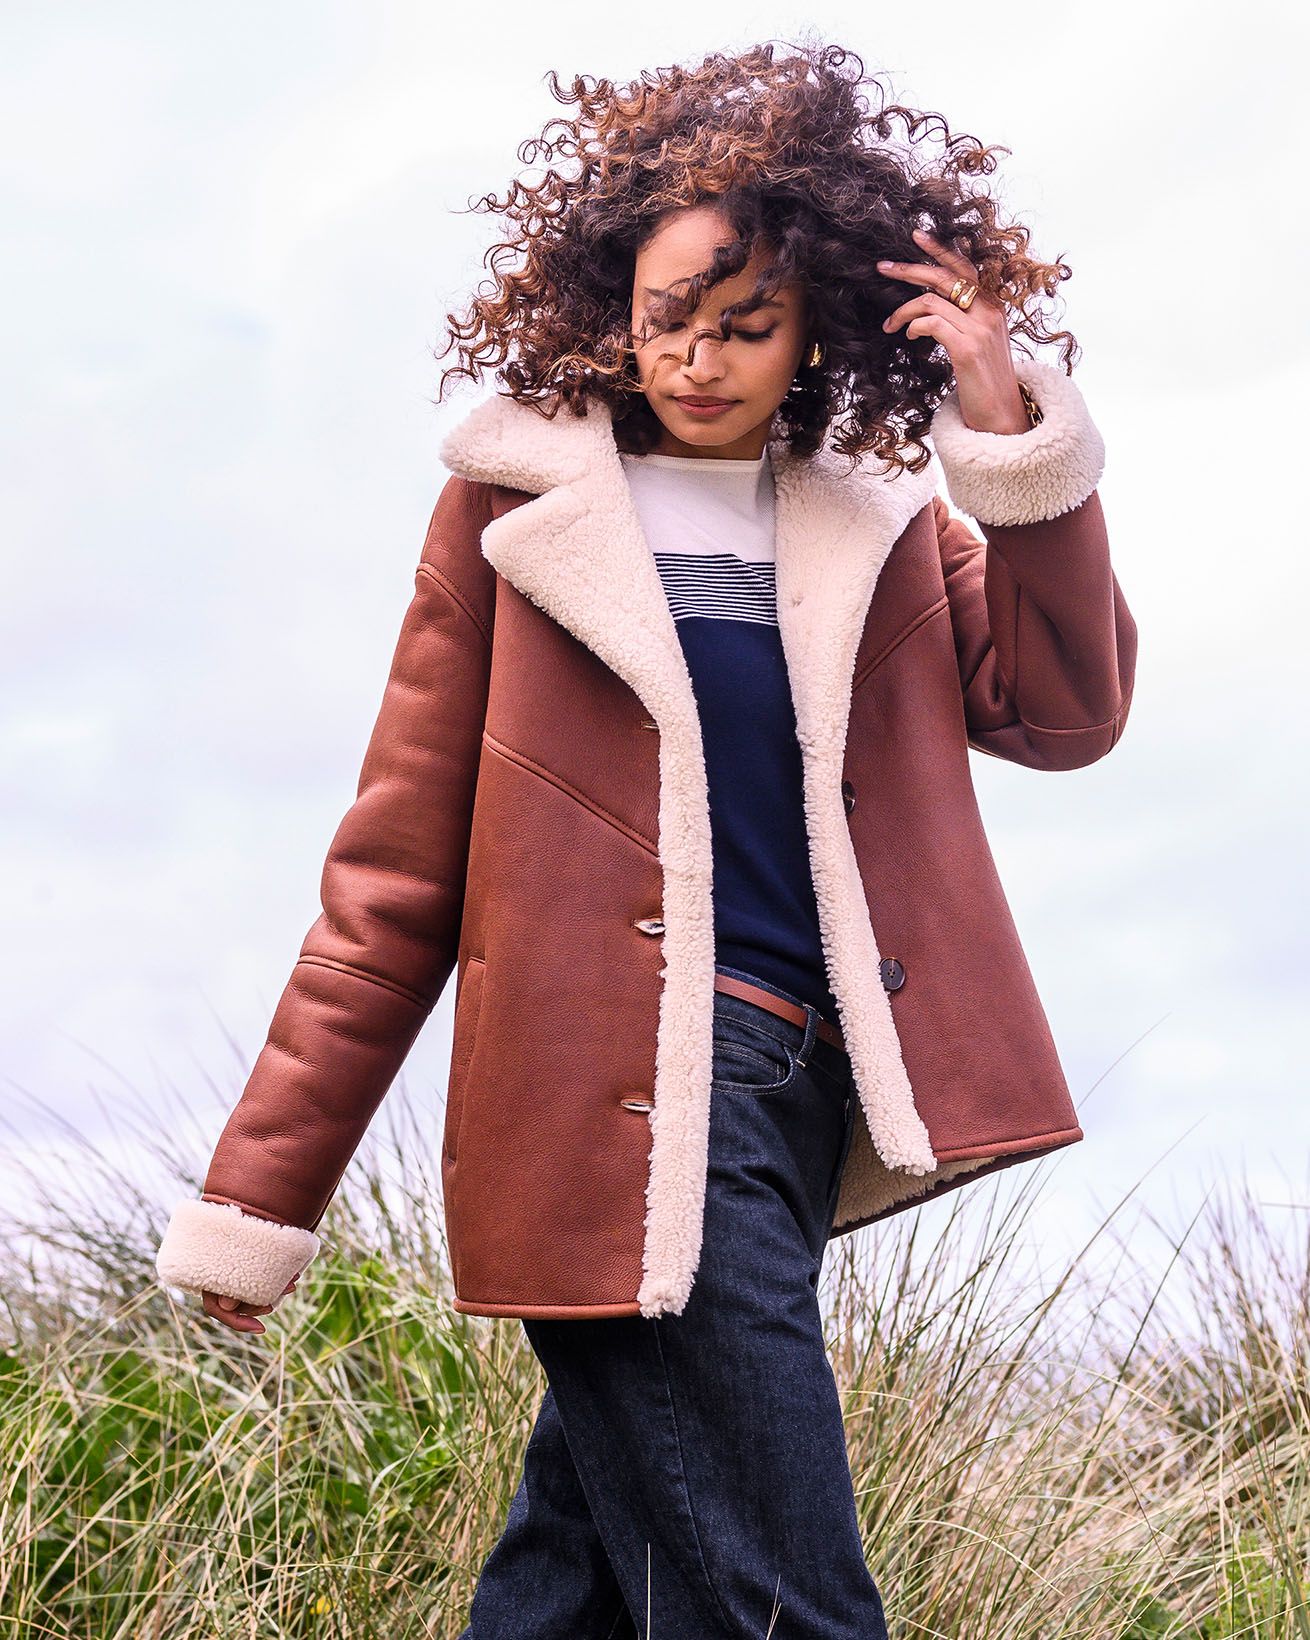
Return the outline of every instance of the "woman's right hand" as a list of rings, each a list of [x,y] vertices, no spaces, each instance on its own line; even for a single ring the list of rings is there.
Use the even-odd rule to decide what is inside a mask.
[[[257,1317],[271,1312],[273,1305],[256,1305],[240,1301],[228,1295],[222,1295],[205,1289],[202,1295],[204,1312],[212,1317],[221,1321],[234,1331],[245,1333],[262,1333],[267,1330]],[[289,1281],[281,1296],[286,1297],[297,1286],[299,1275]]]

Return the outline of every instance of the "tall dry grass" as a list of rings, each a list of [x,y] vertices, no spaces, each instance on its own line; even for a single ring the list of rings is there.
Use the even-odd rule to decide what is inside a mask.
[[[329,1245],[259,1338],[234,1335],[155,1283],[152,1258],[168,1209],[90,1144],[70,1164],[24,1181],[38,1209],[9,1217],[0,1251],[0,1636],[132,1637],[456,1637],[480,1567],[500,1530],[543,1381],[518,1325],[452,1311],[434,1161],[439,1140],[394,1093],[328,1216]],[[1161,1260],[1162,1226],[1129,1200],[1116,1204],[1087,1242],[1053,1268],[1033,1207],[1058,1173],[1059,1159],[978,1182],[936,1205],[831,1245],[822,1288],[868,1554],[897,1640],[1230,1640],[1310,1640],[1310,1211],[1272,1212],[1240,1181],[1217,1184]],[[196,1193],[194,1131],[150,1112],[133,1137],[183,1194]]]

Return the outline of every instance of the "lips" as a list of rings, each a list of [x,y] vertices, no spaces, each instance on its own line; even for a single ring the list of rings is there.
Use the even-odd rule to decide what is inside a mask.
[[[677,402],[688,406],[708,408],[727,406],[738,401],[729,399],[704,397],[700,396],[675,396]]]

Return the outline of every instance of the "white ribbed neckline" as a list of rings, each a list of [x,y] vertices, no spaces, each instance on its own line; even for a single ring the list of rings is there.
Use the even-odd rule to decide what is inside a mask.
[[[758,458],[703,458],[685,457],[659,452],[652,452],[642,455],[621,451],[622,460],[675,469],[694,469],[756,474],[761,470],[768,458],[767,448]]]

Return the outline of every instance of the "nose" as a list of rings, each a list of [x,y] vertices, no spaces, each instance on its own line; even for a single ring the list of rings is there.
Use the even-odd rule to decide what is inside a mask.
[[[685,368],[686,376],[700,385],[717,380],[722,376],[722,339],[717,336],[700,336],[693,341],[691,361]]]

